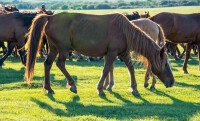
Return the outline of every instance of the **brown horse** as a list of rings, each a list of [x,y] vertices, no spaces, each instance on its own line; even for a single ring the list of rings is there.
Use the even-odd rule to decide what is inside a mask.
[[[133,23],[136,25],[153,39],[160,47],[164,46],[165,42],[165,39],[164,34],[162,29],[159,25],[152,21],[148,19],[142,18],[144,19],[139,19],[131,21]],[[106,89],[109,84],[108,90],[110,90],[111,92],[113,85],[114,87],[114,81],[113,72],[114,66],[106,78],[105,84],[104,85],[104,89]],[[146,71],[144,87],[146,88],[149,85],[148,82],[151,71],[151,65],[147,63],[149,62],[145,60],[147,59],[145,58],[140,58],[141,61],[145,61],[144,64],[144,66],[147,66],[147,71]],[[152,82],[151,89],[155,89],[156,79],[157,78],[153,75],[152,75],[153,77]]]
[[[134,68],[131,62],[130,51],[134,51],[135,54],[142,55],[147,58],[151,65],[152,72],[164,83],[166,87],[172,87],[174,83],[174,77],[170,68],[167,55],[163,47],[162,49],[147,35],[136,26],[130,22],[125,16],[120,14],[96,15],[91,15],[76,13],[71,13],[63,12],[52,16],[44,15],[39,15],[34,19],[30,29],[30,35],[28,41],[28,48],[26,68],[25,77],[30,85],[33,79],[34,67],[36,59],[36,56],[39,50],[42,40],[41,40],[44,33],[45,33],[47,38],[50,50],[49,54],[45,62],[44,61],[45,70],[44,91],[48,91],[48,93],[54,93],[50,85],[50,70],[53,62],[58,54],[59,54],[57,63],[56,64],[63,73],[67,79],[71,91],[76,93],[77,91],[74,80],[73,79],[68,72],[65,67],[65,61],[67,57],[70,50],[75,50],[80,53],[89,56],[97,57],[102,56],[106,56],[104,68],[99,82],[97,88],[99,95],[106,95],[103,91],[103,84],[106,77],[112,67],[113,62],[117,55],[121,55],[124,61],[128,68],[131,78],[131,82],[132,94],[138,95],[137,86],[136,80],[134,74]],[[151,48],[151,51],[148,50]]]
[[[190,56],[190,52],[193,45],[193,44],[197,44],[198,45],[199,61],[199,72],[200,70],[200,26],[200,13],[188,14],[182,14],[172,13],[162,12],[164,13],[160,13],[152,17],[150,17],[150,19],[157,23],[161,25],[164,31],[165,35],[166,38],[172,42],[177,43],[188,43],[186,49],[186,57],[184,62],[183,69],[184,73],[188,73],[187,68],[187,63]]]
[[[150,16],[149,11],[145,11],[145,13],[144,14],[140,14],[140,18],[149,18]]]
[[[8,56],[10,55],[13,50],[16,45],[18,50],[19,49],[20,58],[21,58],[23,64],[25,65],[26,61],[25,49],[23,48],[26,42],[26,40],[25,36],[28,31],[34,17],[40,13],[34,12],[29,12],[26,11],[22,12],[12,12],[5,14],[0,14],[0,42],[8,42],[8,50],[6,54],[0,59],[0,68],[3,64],[3,63]],[[50,14],[53,12],[47,12]]]

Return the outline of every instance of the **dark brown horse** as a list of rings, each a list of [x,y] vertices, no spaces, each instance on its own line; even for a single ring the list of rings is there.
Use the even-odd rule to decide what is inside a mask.
[[[172,13],[162,12],[164,13],[160,13],[152,17],[150,17],[150,19],[157,23],[161,25],[164,31],[166,38],[171,41],[175,43],[188,43],[186,49],[186,57],[184,62],[183,69],[184,73],[188,73],[187,68],[187,63],[190,56],[190,52],[193,45],[193,44],[197,44],[198,45],[199,61],[199,72],[200,70],[200,26],[200,13],[188,14],[182,14]]]
[[[3,64],[3,63],[8,56],[12,53],[14,47],[17,46],[17,49],[19,49],[20,58],[21,58],[23,64],[25,65],[26,61],[25,49],[23,48],[26,42],[26,40],[25,36],[28,31],[34,17],[38,14],[40,13],[36,12],[29,12],[26,11],[22,12],[12,12],[5,14],[0,14],[0,42],[8,42],[8,50],[6,54],[0,59],[0,68]],[[48,14],[52,14],[52,12],[50,11],[48,11]]]
[[[149,18],[150,16],[149,11],[145,11],[145,13],[144,14],[140,14],[140,18]]]
[[[75,50],[80,53],[89,56],[97,57],[101,56],[105,56],[105,65],[99,82],[97,88],[99,95],[106,95],[103,91],[103,84],[106,77],[112,67],[113,62],[117,55],[121,55],[124,61],[128,68],[131,78],[131,82],[132,94],[137,95],[138,93],[136,80],[134,74],[134,68],[131,62],[130,51],[134,51],[136,54],[145,56],[151,64],[151,68],[153,73],[164,83],[166,87],[171,87],[174,83],[174,78],[172,72],[168,63],[168,58],[166,53],[162,47],[162,49],[147,35],[136,26],[130,22],[126,17],[120,14],[98,15],[91,15],[76,13],[71,13],[63,12],[52,16],[44,15],[39,15],[34,19],[30,29],[30,35],[28,41],[27,61],[26,68],[25,77],[28,83],[32,83],[35,62],[36,60],[36,56],[39,51],[42,36],[45,32],[47,38],[50,50],[48,57],[44,63],[45,67],[45,71],[44,90],[46,90],[50,93],[54,93],[50,85],[50,69],[58,53],[59,54],[57,63],[56,64],[63,73],[67,79],[71,91],[76,93],[77,91],[74,80],[73,79],[68,72],[65,67],[65,61],[67,57],[70,50]],[[148,49],[151,48],[151,51]]]

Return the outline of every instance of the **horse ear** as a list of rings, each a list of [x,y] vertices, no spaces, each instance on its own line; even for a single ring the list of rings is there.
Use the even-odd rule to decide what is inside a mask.
[[[163,59],[163,55],[166,51],[166,47],[164,46],[163,46],[160,51],[160,55],[161,59]]]

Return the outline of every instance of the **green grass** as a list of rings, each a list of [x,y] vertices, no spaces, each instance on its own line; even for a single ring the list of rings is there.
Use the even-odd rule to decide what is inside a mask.
[[[192,55],[193,59],[189,60],[188,67],[189,74],[184,74],[182,71],[182,66],[183,60],[176,61],[170,56],[171,65],[176,82],[174,87],[166,89],[162,82],[158,80],[156,86],[156,90],[151,90],[143,87],[145,72],[146,70],[139,66],[135,65],[135,74],[138,85],[138,90],[141,96],[135,97],[130,93],[130,79],[128,74],[128,70],[123,62],[116,60],[114,73],[115,81],[115,86],[112,92],[105,91],[107,97],[99,97],[96,90],[96,86],[101,74],[103,67],[103,59],[99,62],[93,62],[89,63],[86,61],[79,62],[66,60],[66,68],[75,80],[77,86],[78,92],[77,94],[71,93],[69,89],[66,89],[66,79],[54,62],[51,71],[51,85],[55,92],[54,95],[45,94],[42,90],[44,77],[44,68],[43,63],[44,59],[39,59],[36,64],[35,69],[34,82],[32,86],[28,87],[26,83],[23,79],[25,69],[18,58],[9,57],[0,71],[0,120],[196,120],[196,121],[200,120],[200,73],[198,70],[198,61],[197,56]],[[161,10],[166,8],[158,8]]]

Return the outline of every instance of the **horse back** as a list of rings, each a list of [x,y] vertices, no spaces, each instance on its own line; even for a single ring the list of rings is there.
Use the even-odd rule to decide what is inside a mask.
[[[60,13],[62,14],[58,14],[51,17],[48,23],[45,31],[46,31],[47,36],[53,36],[53,43],[56,43],[57,48],[65,48],[78,51],[79,52],[86,55],[91,56],[100,56],[104,55],[108,48],[110,48],[109,46],[113,39],[112,32],[111,33],[110,19],[111,15],[97,15],[77,14]],[[96,52],[100,52],[97,55]],[[115,31],[117,30],[113,30],[111,31]]]

